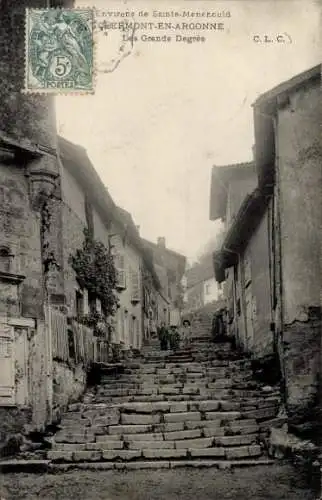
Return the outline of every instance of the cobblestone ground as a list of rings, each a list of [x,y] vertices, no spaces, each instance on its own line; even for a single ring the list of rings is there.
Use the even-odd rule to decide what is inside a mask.
[[[152,471],[146,470],[123,472],[103,471],[99,472],[79,471],[54,475],[13,474],[3,475],[0,481],[0,498],[5,500],[36,499],[50,500],[54,499],[103,500],[215,500],[314,500],[318,497],[307,485],[306,479],[299,471],[288,465],[276,465],[266,467],[257,467],[245,469],[237,469],[233,471],[222,471],[214,469],[184,469],[172,471]]]

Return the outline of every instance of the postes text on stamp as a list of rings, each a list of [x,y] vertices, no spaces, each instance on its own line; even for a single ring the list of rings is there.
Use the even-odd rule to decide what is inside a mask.
[[[94,13],[92,9],[26,9],[26,43],[25,92],[72,93],[93,93],[94,89]]]

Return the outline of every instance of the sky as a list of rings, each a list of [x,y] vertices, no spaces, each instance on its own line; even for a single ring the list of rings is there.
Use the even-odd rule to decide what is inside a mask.
[[[252,160],[253,138],[252,103],[261,93],[321,62],[320,5],[313,1],[238,0],[221,2],[206,0],[155,0],[151,2],[111,0],[76,2],[77,6],[93,6],[113,12],[130,10],[135,12],[135,21],[142,21],[138,14],[140,8],[149,11],[148,21],[170,21],[166,19],[152,19],[152,10],[167,11],[176,10],[230,12],[231,18],[210,19],[225,24],[224,32],[196,32],[206,37],[206,41],[192,44],[180,42],[144,42],[139,38],[148,31],[137,31],[138,39],[134,44],[130,54],[122,60],[113,71],[102,72],[113,69],[120,45],[120,32],[112,31],[106,36],[98,33],[96,37],[96,89],[94,95],[60,96],[56,98],[56,113],[59,133],[68,139],[85,147],[94,166],[117,204],[130,211],[143,237],[155,242],[158,236],[165,236],[167,246],[186,255],[190,261],[194,260],[206,244],[221,229],[220,221],[209,222],[210,175],[212,166]],[[262,41],[265,34],[276,41],[276,34],[283,34],[287,43],[260,43],[253,40],[254,35],[259,35]],[[150,31],[149,35],[161,35],[165,32]]]

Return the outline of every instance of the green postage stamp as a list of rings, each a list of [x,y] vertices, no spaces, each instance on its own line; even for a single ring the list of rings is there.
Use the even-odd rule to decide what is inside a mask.
[[[25,92],[60,93],[94,93],[94,13],[92,9],[59,9],[49,8],[47,9],[26,9],[26,43]]]

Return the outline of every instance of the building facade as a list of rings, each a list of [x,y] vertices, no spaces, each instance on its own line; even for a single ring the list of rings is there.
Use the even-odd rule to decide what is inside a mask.
[[[119,344],[126,349],[140,349],[144,339],[144,317],[145,313],[144,288],[144,283],[150,282],[150,295],[155,294],[160,286],[153,265],[152,260],[142,243],[138,229],[133,220],[130,213],[116,205],[96,173],[84,149],[60,138],[60,152],[62,168],[63,234],[64,267],[65,271],[64,281],[67,292],[67,298],[66,305],[69,312],[75,315],[77,307],[77,299],[81,294],[84,298],[82,315],[86,315],[89,311],[89,299],[86,289],[80,290],[75,273],[69,263],[70,254],[80,248],[84,239],[84,229],[90,230],[95,239],[102,242],[111,253],[116,268],[117,276],[116,291],[118,298],[118,304],[113,318],[106,318],[111,326],[107,339],[114,344]],[[99,302],[94,300],[94,307],[98,312],[102,312],[102,306]]]
[[[185,275],[185,292],[184,296],[185,302],[185,313],[191,312],[202,308],[206,305],[220,300],[223,296],[223,287],[222,283],[218,283],[215,278],[213,272],[213,262],[211,253],[202,257],[199,262],[187,269]]]
[[[321,225],[321,116],[321,69],[319,65],[260,96],[254,104],[255,152],[255,174],[252,166],[238,165],[213,169],[211,201],[211,219],[226,218],[226,235],[221,250],[213,255],[217,281],[227,280],[228,321],[230,330],[242,347],[252,355],[254,359],[274,358],[278,361],[288,417],[289,427],[300,432],[313,428],[317,425],[320,397],[319,383],[321,363],[321,234],[315,229]],[[239,193],[238,207],[228,195],[232,190]],[[241,179],[246,173],[252,171],[247,189]]]
[[[179,324],[183,308],[183,291],[182,282],[186,264],[186,258],[185,256],[166,247],[166,242],[164,237],[160,237],[156,244],[147,240],[143,240],[143,244],[152,256],[154,267],[161,285],[162,292],[158,296],[158,326],[162,322],[169,324]]]
[[[20,442],[27,425],[39,430],[52,419],[53,401],[58,397],[48,373],[56,368],[52,361],[46,330],[46,303],[50,292],[58,296],[62,294],[62,274],[52,275],[51,292],[47,288],[48,268],[54,254],[57,260],[61,257],[55,224],[48,226],[47,209],[47,198],[51,198],[51,213],[53,221],[58,216],[58,204],[54,201],[59,173],[57,158],[57,138],[53,98],[47,95],[24,94],[20,91],[24,85],[25,36],[24,29],[26,7],[47,7],[49,2],[25,0],[14,6],[6,0],[1,6],[0,55],[1,96],[0,167],[0,238],[1,242],[0,255],[0,362],[1,366],[0,385],[0,455],[5,454],[10,440],[14,434],[16,443]],[[71,7],[73,2],[61,1],[61,6]],[[71,385],[65,384],[66,397]],[[79,388],[75,385],[73,389],[76,395]]]
[[[0,225],[1,236],[0,255],[0,354],[1,364],[0,387],[0,455],[5,455],[12,447],[11,440],[19,448],[29,431],[42,431],[47,425],[57,421],[69,402],[77,400],[86,387],[87,374],[91,363],[109,361],[110,347],[117,346],[126,351],[140,348],[144,340],[143,271],[150,284],[150,293],[156,298],[160,288],[151,258],[145,248],[130,214],[116,206],[97,174],[84,149],[58,137],[56,148],[45,153],[30,141],[20,145],[5,134],[1,140],[0,183],[1,210]],[[115,278],[115,300],[113,314],[100,294],[93,293],[93,283],[84,284],[75,270],[73,258],[77,262],[87,240],[87,236],[99,246],[90,246],[89,264],[97,258],[97,248],[103,262],[111,262],[111,275],[93,276],[95,283]]]

